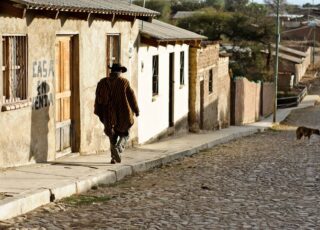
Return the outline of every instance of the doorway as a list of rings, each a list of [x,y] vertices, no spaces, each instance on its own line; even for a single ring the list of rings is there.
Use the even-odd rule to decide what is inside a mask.
[[[174,125],[174,69],[175,71],[174,64],[174,53],[170,53],[169,62],[169,127],[173,127]]]
[[[204,80],[201,80],[200,83],[200,129],[203,129],[204,127]]]
[[[79,66],[78,59],[78,36],[57,36],[55,47],[55,61],[56,65],[55,78],[55,121],[56,143],[56,159],[70,153],[78,151],[79,141],[78,139],[80,130],[79,129],[80,118],[79,113],[79,77],[74,77],[78,75],[79,71],[75,66]]]

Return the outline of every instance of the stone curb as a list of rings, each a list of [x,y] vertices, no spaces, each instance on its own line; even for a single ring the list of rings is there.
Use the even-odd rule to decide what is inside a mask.
[[[66,182],[52,186],[53,187],[44,188],[25,194],[4,199],[5,200],[0,201],[0,221],[12,218],[26,213],[41,206],[60,199],[88,191],[94,186],[102,184],[111,184],[121,180],[125,177],[136,173],[146,171],[169,163],[175,160],[190,156],[200,152],[201,151],[215,146],[221,144],[243,137],[248,136],[263,130],[261,127],[248,127],[244,130],[230,135],[224,135],[219,139],[207,142],[198,146],[194,146],[188,149],[171,153],[152,159],[132,164],[122,165],[115,169],[111,170],[97,172],[96,175],[93,175],[80,178],[74,181]]]

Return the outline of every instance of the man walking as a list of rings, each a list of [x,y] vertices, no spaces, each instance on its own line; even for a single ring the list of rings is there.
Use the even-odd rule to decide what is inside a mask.
[[[138,117],[139,115],[139,110],[135,95],[130,85],[128,80],[120,76],[120,75],[128,70],[123,66],[115,62],[110,68],[111,72],[109,77],[101,79],[98,84],[96,91],[95,108],[94,112],[99,118],[104,125],[104,132],[109,137],[111,154],[111,163],[121,162],[121,157],[120,153],[122,153],[129,138],[129,130],[132,126],[134,122],[133,113]]]

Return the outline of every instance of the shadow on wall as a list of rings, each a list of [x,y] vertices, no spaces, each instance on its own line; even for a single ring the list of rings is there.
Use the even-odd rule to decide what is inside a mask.
[[[44,82],[38,83],[37,90],[37,96],[33,98],[32,112],[31,121],[31,141],[30,146],[29,161],[34,161],[37,163],[42,162],[46,162],[48,158],[48,131],[49,133],[48,123],[50,118],[49,115],[49,109],[52,102],[52,98],[50,93],[50,87],[47,82],[43,81]]]
[[[207,105],[206,106],[202,105],[204,103],[201,103],[200,112],[200,129],[207,130],[212,130],[217,129],[219,128],[218,121],[218,100],[216,99]]]
[[[204,108],[203,117],[203,123],[200,127],[204,130],[220,130],[220,129],[229,127],[230,123],[229,112],[222,109],[219,109],[219,99],[216,99]]]
[[[173,135],[177,135],[185,133],[189,132],[188,131],[188,117],[186,114],[185,116],[177,121],[174,122],[174,126],[173,127],[169,127],[165,129],[147,140],[148,141],[143,142],[143,144],[148,144],[153,143],[166,138]],[[169,126],[169,124],[167,125]]]
[[[190,116],[189,118],[189,131],[197,133],[201,130],[218,130],[224,128],[226,128],[230,126],[230,111],[219,110],[219,101],[220,100],[216,99],[213,101],[205,106],[201,103],[200,110],[201,111],[197,112],[195,118],[193,118],[193,121]]]

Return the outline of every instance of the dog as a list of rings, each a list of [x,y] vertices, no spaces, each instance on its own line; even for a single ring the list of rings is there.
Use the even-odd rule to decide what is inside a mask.
[[[296,129],[296,134],[297,140],[299,140],[303,137],[308,137],[309,140],[311,138],[309,137],[313,134],[320,135],[320,131],[318,129],[314,129],[302,126],[301,126]]]

